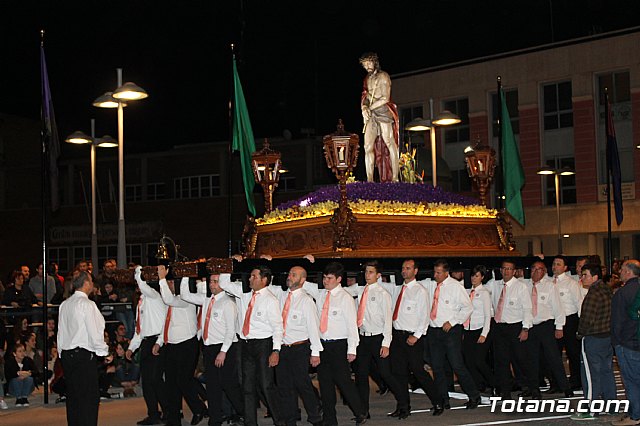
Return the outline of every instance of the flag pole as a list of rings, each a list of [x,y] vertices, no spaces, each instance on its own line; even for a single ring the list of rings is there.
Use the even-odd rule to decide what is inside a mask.
[[[611,193],[610,179],[611,169],[610,165],[611,163],[610,152],[608,148],[609,140],[609,113],[610,115],[609,106],[609,100],[608,89],[605,87],[605,135],[607,148],[606,151],[606,162],[607,166],[606,170],[606,192],[607,214],[607,255],[606,262],[608,275],[612,275],[612,240]]]
[[[235,106],[234,103],[234,87],[233,66],[233,62],[235,58],[235,47],[232,42],[230,46],[232,55],[232,60],[231,87],[229,96],[228,111],[229,136],[228,149],[227,185],[228,203],[227,207],[228,223],[228,257],[231,257],[232,253],[232,187],[231,180],[232,176],[233,152],[233,110]]]
[[[44,372],[44,405],[48,404],[48,364],[47,360],[48,356],[47,350],[48,346],[48,333],[47,329],[48,307],[47,283],[48,273],[46,234],[47,234],[47,205],[49,200],[48,181],[47,165],[48,155],[47,137],[48,133],[45,112],[45,105],[46,99],[44,95],[46,89],[44,75],[45,71],[43,62],[41,64],[41,134],[40,132],[42,149],[41,154],[41,187],[42,195],[41,199],[42,239],[42,261],[43,275],[42,279],[43,291],[43,301],[42,305],[43,321],[43,325],[42,329],[44,346],[42,359],[43,361],[42,371]],[[40,30],[40,35],[41,63],[44,59],[44,30]]]
[[[501,93],[502,87],[501,76],[497,75],[497,98],[498,108],[497,112],[498,126],[497,125],[498,131],[497,137],[498,141],[498,148],[496,158],[499,158],[500,164],[498,168],[497,166],[496,189],[498,198],[497,207],[498,210],[502,210],[505,208],[504,189],[503,159],[502,156],[502,129],[503,125],[502,120],[502,110]]]

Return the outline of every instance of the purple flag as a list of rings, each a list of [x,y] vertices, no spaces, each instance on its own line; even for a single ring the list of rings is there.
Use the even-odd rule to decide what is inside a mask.
[[[56,211],[59,207],[58,180],[58,172],[57,161],[60,155],[60,147],[52,100],[46,64],[44,49],[41,44],[41,79],[42,101],[41,108],[42,132],[43,144],[48,154],[48,172],[50,185],[51,207],[52,211]]]

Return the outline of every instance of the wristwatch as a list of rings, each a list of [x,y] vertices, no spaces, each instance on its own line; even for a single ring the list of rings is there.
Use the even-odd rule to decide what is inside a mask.
[[[522,328],[522,331],[524,331],[528,332],[529,330],[529,328]]]
[[[272,352],[274,353],[278,353],[279,355],[280,351],[279,349],[273,349]]]

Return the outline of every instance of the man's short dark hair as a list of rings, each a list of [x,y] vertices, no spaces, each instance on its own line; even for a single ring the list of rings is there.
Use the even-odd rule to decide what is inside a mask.
[[[262,265],[260,265],[253,268],[259,271],[259,274],[261,278],[266,278],[268,286],[271,283],[272,273],[271,269],[269,267]]]
[[[510,258],[505,258],[501,263],[501,264],[508,263],[512,265],[513,265],[514,269],[516,268],[516,264],[514,260]]]
[[[364,263],[364,269],[368,268],[366,267],[371,267],[375,269],[376,273],[381,273],[382,266],[381,265],[377,260],[372,260]]]
[[[325,276],[329,275],[333,275],[337,278],[343,276],[344,272],[344,267],[341,263],[335,262],[329,262],[325,267],[323,273]]]
[[[587,271],[593,276],[591,277],[596,276],[600,279],[602,279],[603,275],[602,274],[602,267],[599,265],[595,263],[587,263],[582,267],[582,271],[583,273]]]
[[[589,258],[588,256],[580,256],[576,258],[576,262],[583,261],[584,261],[588,262]]]
[[[408,258],[403,261],[403,263],[408,262],[410,261],[414,263],[414,269],[419,269],[419,262],[416,260],[412,258]]]
[[[74,290],[78,290],[83,287],[84,283],[87,281],[91,282],[91,280],[90,275],[86,272],[80,272],[78,276],[73,280],[72,285]]]
[[[563,261],[564,266],[568,266],[567,260],[565,256],[559,254],[559,255],[554,256],[553,260],[559,259]]]
[[[482,278],[485,278],[487,275],[487,268],[483,265],[475,265],[472,270],[471,275],[474,275],[479,272],[481,274]]]
[[[434,269],[437,267],[441,267],[443,268],[445,272],[449,272],[450,269],[449,264],[445,259],[439,259],[434,262]]]

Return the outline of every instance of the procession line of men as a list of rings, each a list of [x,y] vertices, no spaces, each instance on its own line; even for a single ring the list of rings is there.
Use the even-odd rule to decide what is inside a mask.
[[[356,424],[364,424],[369,417],[369,375],[372,364],[396,400],[396,410],[388,415],[403,420],[411,414],[408,382],[411,374],[432,402],[432,415],[441,415],[448,404],[449,376],[454,372],[468,399],[466,408],[475,409],[480,402],[480,386],[509,400],[515,382],[524,388],[519,397],[539,398],[539,360],[543,359],[552,379],[552,392],[559,390],[569,397],[582,374],[586,397],[612,399],[611,344],[615,347],[631,407],[628,417],[612,422],[619,426],[640,424],[640,391],[637,322],[626,313],[638,295],[640,262],[628,261],[622,266],[625,286],[612,297],[600,280],[600,266],[585,264],[579,274],[583,286],[566,274],[567,266],[563,257],[556,257],[552,264],[553,277],[548,277],[544,263],[534,262],[530,281],[516,278],[514,261],[502,261],[502,279],[482,284],[488,274],[483,266],[474,267],[469,293],[460,282],[449,275],[448,262],[439,259],[434,266],[434,278],[417,281],[418,267],[412,258],[402,264],[402,285],[381,281],[381,267],[375,260],[364,264],[365,286],[343,286],[344,268],[339,262],[328,263],[323,272],[323,288],[307,280],[307,271],[298,265],[289,271],[286,290],[272,283],[270,269],[261,265],[250,271],[250,292],[244,293],[241,281],[232,282],[230,273],[209,276],[210,298],[201,290],[192,294],[187,278],[182,279],[178,296],[164,266],[157,267],[160,280],[157,290],[142,280],[139,267],[135,276],[143,296],[136,309],[136,331],[130,351],[140,348],[144,398],[147,405],[147,417],[138,424],[160,424],[160,407],[169,426],[179,424],[183,396],[194,415],[191,424],[199,424],[207,410],[194,388],[193,376],[201,336],[206,373],[209,425],[222,424],[223,393],[247,425],[257,425],[258,399],[266,403],[275,425],[296,425],[298,396],[302,401],[311,424],[337,425],[336,386],[351,410]],[[73,286],[80,291],[61,307],[59,342],[65,369],[86,369],[87,362],[106,351],[94,336],[105,321],[81,297],[91,279],[81,275]],[[81,396],[72,382],[67,404],[69,424],[95,424],[98,409],[68,413],[83,398],[94,398],[86,389],[86,377],[78,382]],[[565,345],[571,366],[571,345],[578,344],[577,377],[564,375],[560,345]],[[489,334],[493,342],[494,370],[485,364]],[[317,367],[320,397],[311,383],[308,367]],[[71,310],[81,312],[86,331],[78,331]],[[433,378],[425,371],[424,352],[425,343],[429,350]],[[578,317],[574,332],[569,317]],[[356,381],[351,380],[353,362]]]

